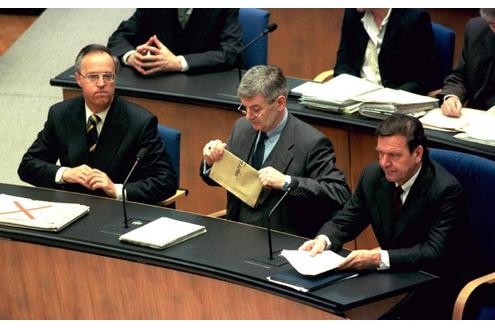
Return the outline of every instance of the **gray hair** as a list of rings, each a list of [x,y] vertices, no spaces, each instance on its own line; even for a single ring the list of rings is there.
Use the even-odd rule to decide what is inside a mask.
[[[112,54],[109,48],[103,45],[97,44],[90,44],[81,49],[81,50],[77,56],[76,58],[75,65],[75,70],[76,72],[80,72],[81,67],[81,63],[84,57],[89,54],[91,53],[100,52],[107,53],[112,59],[114,63],[115,71],[116,74],[120,68],[120,64],[118,58]]]
[[[259,65],[253,67],[246,72],[243,77],[238,88],[237,93],[240,98],[252,98],[258,95],[261,95],[271,103],[280,95],[287,97],[288,94],[287,81],[282,71],[279,67],[271,65]]]
[[[495,8],[481,8],[480,10],[480,14],[482,18],[487,19],[491,19],[489,20],[495,19]]]

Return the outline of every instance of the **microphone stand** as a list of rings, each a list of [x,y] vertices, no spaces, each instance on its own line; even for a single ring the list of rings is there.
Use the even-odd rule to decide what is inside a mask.
[[[128,175],[124,181],[123,185],[122,186],[122,199],[124,218],[124,226],[126,229],[129,228],[128,223],[128,218],[126,208],[126,195],[125,188],[130,177],[135,168],[139,162],[140,158],[137,158]]]
[[[275,205],[269,213],[267,219],[268,226],[267,229],[268,236],[269,250],[269,255],[268,260],[273,261],[274,260],[273,255],[272,243],[271,232],[271,216],[274,211],[279,205],[287,196],[291,190],[290,186],[287,190]]]

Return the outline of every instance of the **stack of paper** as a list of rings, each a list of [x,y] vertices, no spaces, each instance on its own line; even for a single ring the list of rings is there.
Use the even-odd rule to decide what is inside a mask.
[[[291,90],[292,94],[301,94],[300,102],[307,107],[317,109],[341,113],[351,113],[359,110],[363,116],[383,119],[396,112],[398,112],[419,117],[425,114],[425,111],[438,107],[438,99],[419,95],[405,91],[386,88],[380,85],[375,84],[364,79],[346,74],[342,74],[324,83],[307,82]]]
[[[203,226],[187,222],[172,219],[165,217],[161,217],[157,219],[129,232],[124,234],[119,237],[120,241],[131,243],[158,249],[163,249],[184,241],[206,232],[206,228]]]
[[[0,224],[17,227],[21,227],[40,230],[55,231],[59,231],[71,223],[89,212],[89,207],[84,205],[72,203],[61,203],[55,202],[39,201],[21,197],[12,196],[4,194],[0,194]]]
[[[359,78],[346,74],[342,74],[324,83],[311,82],[307,82],[291,90],[292,93],[301,94],[300,102],[306,106],[312,108],[342,113],[349,113],[358,110],[361,101],[353,99],[358,95],[382,88],[381,86],[370,82],[364,79]]]

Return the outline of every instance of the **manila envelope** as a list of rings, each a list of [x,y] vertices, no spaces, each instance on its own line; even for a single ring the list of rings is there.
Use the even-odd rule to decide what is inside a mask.
[[[258,171],[236,156],[228,150],[224,149],[224,153],[222,159],[216,162],[214,162],[210,172],[209,177],[247,204],[254,208],[257,202],[263,187],[258,175]]]

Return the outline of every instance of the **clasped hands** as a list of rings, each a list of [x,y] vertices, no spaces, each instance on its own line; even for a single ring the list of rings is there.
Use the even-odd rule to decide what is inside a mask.
[[[63,172],[62,177],[65,183],[79,184],[90,190],[94,190],[101,189],[108,197],[116,198],[115,185],[105,172],[92,168],[85,164],[72,168],[68,168]]]
[[[336,268],[339,270],[375,270],[380,266],[381,256],[380,252],[380,248],[376,248],[371,250],[355,250],[348,254],[344,261]],[[319,236],[314,239],[306,241],[304,244],[299,247],[299,250],[302,250],[310,252],[310,255],[313,256],[324,251],[327,247],[325,239]]]
[[[158,39],[156,35],[151,36],[147,42],[137,47],[135,52],[130,55],[127,59],[127,63],[133,67],[139,72],[144,75],[150,75],[158,72],[177,71],[181,71],[182,67],[181,63],[178,57],[173,53]]]
[[[285,175],[281,172],[270,166],[262,168],[258,171],[259,173],[259,178],[264,188],[268,188],[281,190],[285,181]],[[223,152],[227,144],[218,139],[210,141],[203,147],[203,158],[206,164],[210,166],[215,162],[219,160],[223,157]]]

